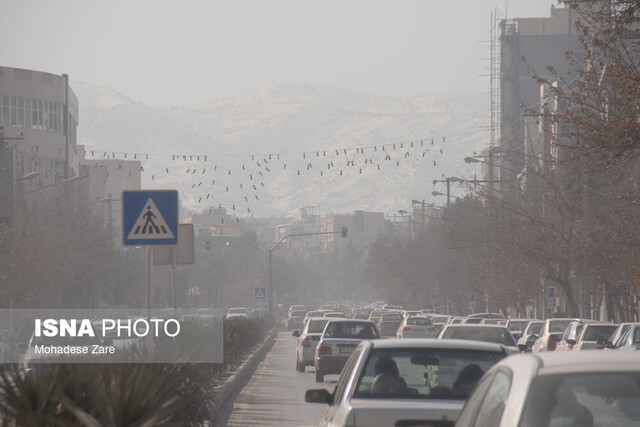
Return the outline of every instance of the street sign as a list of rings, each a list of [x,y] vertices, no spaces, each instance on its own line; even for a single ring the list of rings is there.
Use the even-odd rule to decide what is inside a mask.
[[[556,298],[555,297],[555,287],[551,286],[546,288],[546,292],[547,304],[548,307],[555,307]]]
[[[144,190],[142,191],[123,191],[122,195],[123,213],[123,244],[136,246],[157,245],[175,245],[178,241],[178,190]]]
[[[172,256],[175,256],[177,265],[194,264],[195,260],[194,251],[194,233],[193,224],[178,224],[178,245],[160,246],[154,248],[154,265],[171,265],[173,262]]]
[[[254,298],[258,299],[262,299],[266,298],[266,288],[255,288],[254,294]]]
[[[474,293],[472,293],[468,295],[468,306],[471,307],[475,307],[476,305],[476,294]]]

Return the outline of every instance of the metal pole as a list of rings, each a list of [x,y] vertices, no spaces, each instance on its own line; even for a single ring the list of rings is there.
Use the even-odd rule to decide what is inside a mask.
[[[450,182],[451,184],[450,178],[446,178],[447,194],[447,208],[451,207],[450,206],[450,198],[451,200],[450,191]]]
[[[272,248],[270,248],[268,254],[268,298],[269,312],[273,314],[273,298],[272,275]]]
[[[69,119],[69,77],[67,73],[62,75],[65,85],[65,95],[64,116],[63,123],[65,138],[65,163],[64,178],[65,180],[69,178],[69,126],[70,128]]]
[[[176,255],[175,246],[171,246],[172,268],[172,303],[174,311],[174,316],[178,317],[177,316],[177,311],[176,288]]]

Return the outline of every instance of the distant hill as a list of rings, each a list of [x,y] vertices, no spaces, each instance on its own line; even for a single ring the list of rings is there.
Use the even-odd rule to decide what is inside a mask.
[[[486,127],[489,123],[488,93],[430,95],[406,97],[381,97],[352,92],[328,86],[286,85],[270,90],[195,106],[154,109],[110,89],[74,82],[72,86],[80,101],[79,142],[94,150],[113,153],[120,159],[127,153],[143,160],[143,186],[149,188],[179,188],[182,202],[189,208],[198,209],[220,205],[237,214],[262,216],[286,214],[301,206],[319,206],[322,213],[351,211],[358,209],[391,213],[410,208],[410,200],[415,199],[444,203],[444,199],[431,197],[432,181],[447,176],[469,176],[471,169],[461,159],[487,146],[489,135]],[[440,184],[435,189],[444,192],[444,187]]]

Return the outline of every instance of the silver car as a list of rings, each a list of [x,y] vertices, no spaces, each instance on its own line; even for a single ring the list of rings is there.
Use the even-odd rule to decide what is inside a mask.
[[[491,426],[500,427],[575,426],[585,427],[602,426],[624,427],[640,425],[640,365],[637,354],[633,352],[608,352],[587,351],[562,353],[551,352],[515,355],[502,360],[488,371],[480,381],[460,414],[456,425],[467,427]]]
[[[316,371],[316,382],[323,382],[326,374],[339,374],[342,370],[347,360],[358,344],[363,340],[381,338],[381,335],[375,324],[371,321],[366,320],[344,319],[330,319],[325,328],[316,349],[314,360],[314,364]]]
[[[306,402],[329,404],[320,426],[430,426],[449,427],[453,425],[469,394],[476,383],[489,368],[507,355],[506,349],[498,344],[457,340],[415,339],[386,339],[362,342],[355,350],[346,364],[333,393],[324,389],[308,390],[305,397]]]
[[[511,352],[517,352],[516,341],[505,326],[480,324],[448,324],[443,327],[438,336],[441,339],[461,339],[481,341],[496,343],[504,345]]]
[[[296,370],[299,372],[305,372],[305,366],[314,366],[314,358],[316,347],[319,341],[323,331],[330,318],[320,317],[311,317],[306,319],[304,326],[301,332],[295,330],[292,334],[293,336],[298,337],[296,348]]]

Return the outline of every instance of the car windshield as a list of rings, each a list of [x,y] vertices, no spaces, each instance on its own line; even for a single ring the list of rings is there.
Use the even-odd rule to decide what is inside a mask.
[[[432,325],[432,321],[430,319],[424,318],[408,318],[406,322],[407,325],[425,326],[429,326]]]
[[[324,320],[313,320],[309,321],[308,332],[311,333],[321,333],[323,332],[325,327],[328,322],[328,319]]]
[[[446,338],[472,340],[476,340],[501,344],[508,346],[514,346],[516,345],[513,338],[509,332],[504,328],[499,327],[495,328],[491,327],[483,328],[485,327],[448,327],[444,332],[442,338]]]
[[[332,322],[327,325],[325,332],[325,338],[340,338],[359,339],[378,338],[377,332],[374,326],[370,323],[348,322]]]
[[[640,372],[583,372],[578,374],[561,374],[540,376],[534,379],[531,386],[519,427],[586,426],[610,426],[623,427],[640,425]]]
[[[611,335],[617,328],[617,325],[587,325],[586,329],[582,338],[583,341],[595,341],[600,338],[601,339],[608,339]]]
[[[477,382],[488,369],[505,356],[502,352],[470,350],[428,349],[419,348],[417,349],[375,350],[370,354],[355,391],[354,397],[367,398],[425,398],[461,400],[466,399]]]

